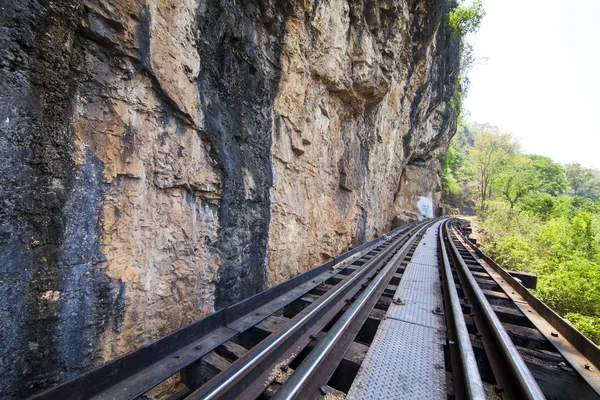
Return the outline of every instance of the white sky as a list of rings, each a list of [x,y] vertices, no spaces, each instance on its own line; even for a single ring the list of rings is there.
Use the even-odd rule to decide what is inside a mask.
[[[585,166],[600,169],[600,0],[482,0],[487,14],[478,33],[469,38],[475,49],[475,57],[486,57],[487,61],[476,66],[469,74],[471,85],[465,104],[469,121],[496,125],[501,131],[511,133],[521,142],[523,152],[545,155],[561,163],[576,161]]]

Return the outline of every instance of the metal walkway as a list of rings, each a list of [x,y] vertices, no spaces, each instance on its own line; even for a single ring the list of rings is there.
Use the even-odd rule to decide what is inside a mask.
[[[405,271],[394,297],[395,302],[390,305],[385,318],[381,323],[372,344],[348,394],[347,399],[438,399],[446,398],[446,375],[444,364],[445,322],[442,314],[443,300],[437,253],[438,222],[427,230]]]

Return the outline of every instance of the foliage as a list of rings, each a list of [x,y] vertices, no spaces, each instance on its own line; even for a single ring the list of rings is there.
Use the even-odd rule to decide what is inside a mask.
[[[540,179],[538,170],[534,166],[533,161],[527,157],[518,155],[514,155],[508,160],[511,168],[504,168],[497,176],[499,191],[506,201],[510,204],[510,208],[513,209],[516,203],[539,186]]]
[[[600,289],[596,286],[600,278],[600,267],[587,259],[577,258],[578,259],[565,261],[559,265],[551,274],[547,274],[539,276],[539,287],[535,292],[546,304],[562,315],[572,312],[577,312],[589,316],[600,316]]]
[[[574,196],[586,197],[590,199],[600,200],[600,172],[582,167],[579,163],[571,163],[566,166],[565,169],[570,189],[570,193]]]
[[[591,340],[596,343],[600,343],[600,318],[587,316],[577,313],[566,313],[565,318],[571,322],[574,326],[577,329]]]
[[[469,73],[475,65],[477,61],[474,55],[474,49],[472,45],[462,40],[460,52],[460,71],[457,79],[455,83],[454,91],[451,103],[459,116],[462,112],[462,108],[463,100],[468,92],[470,85]]]
[[[489,203],[485,214],[480,213],[480,222],[485,230],[482,239],[484,240],[485,248],[501,265],[510,265],[510,269],[528,272],[533,272],[537,266],[537,261],[533,250],[535,245],[533,240],[534,230],[538,229],[535,217],[527,214],[521,215],[517,214],[514,210],[509,209],[504,202],[495,201]],[[528,235],[523,235],[523,232],[528,232]]]
[[[448,15],[448,23],[452,33],[455,38],[461,38],[470,33],[476,32],[479,28],[482,20],[485,14],[481,0],[476,0],[473,4],[468,6],[460,5],[454,8]]]
[[[449,147],[448,151],[445,157],[443,158],[441,163],[442,171],[441,177],[442,181],[443,191],[445,191],[447,196],[452,195],[459,195],[461,187],[456,178],[452,172],[453,167],[461,162],[461,158],[465,156],[460,153],[453,147]]]
[[[519,154],[519,144],[508,134],[500,133],[497,128],[489,125],[475,124],[471,126],[462,124],[458,127],[457,132],[450,144],[447,155],[442,161],[442,181],[443,199],[450,206],[468,210],[464,205],[473,200],[477,200],[479,212],[485,212],[487,201],[501,198],[514,208],[519,203],[528,202],[527,206],[532,207],[529,197],[545,196],[546,202],[536,203],[538,207],[546,203],[547,211],[556,206],[553,199],[566,192],[568,185],[564,167],[547,157],[529,154]]]
[[[600,343],[600,190],[595,186],[600,180],[600,172],[584,168],[577,164],[563,166],[544,156],[520,154],[518,145],[510,135],[503,134],[493,127],[486,125],[460,126],[456,135],[450,144],[448,156],[442,161],[443,202],[456,206],[456,199],[464,212],[469,199],[476,199],[478,205],[476,209],[480,228],[480,241],[488,253],[506,268],[538,274],[538,286],[534,293],[558,313],[572,322],[574,326],[596,343]]]
[[[598,344],[600,336],[600,265],[600,212],[593,213],[589,211],[590,204],[575,198],[562,197],[550,199],[546,193],[528,197],[518,208],[512,209],[503,201],[491,201],[487,212],[478,219],[483,230],[482,241],[485,251],[489,252],[505,268],[534,273],[538,275],[538,286],[535,293],[539,298],[561,315],[571,319],[575,326]],[[600,206],[596,203],[591,209]]]
[[[456,111],[459,116],[462,111],[462,103],[470,84],[468,74],[475,62],[473,47],[464,39],[467,34],[476,32],[479,28],[485,13],[481,0],[477,0],[471,5],[467,6],[463,5],[459,5],[449,12],[447,16],[447,22],[451,37],[455,40],[459,41],[460,49],[460,69],[455,84],[453,94],[451,101],[451,105]]]
[[[557,196],[561,194],[565,191],[567,183],[563,166],[553,162],[550,158],[537,155],[526,155],[514,154],[508,162],[499,177],[499,191],[512,208],[522,199],[531,193],[548,194],[552,196]]]
[[[450,143],[447,153],[441,160],[441,166],[442,196],[448,209],[453,209],[457,212],[460,210],[472,210],[474,205],[469,191],[463,188],[468,185],[469,178],[466,173],[465,163],[468,156],[468,150],[473,144],[473,138],[474,132],[461,122],[453,139]]]
[[[521,202],[520,207],[523,210],[536,215],[543,221],[546,221],[553,217],[565,214],[570,205],[568,198],[564,197],[555,197],[546,193],[537,192],[529,195]]]
[[[477,127],[474,139],[474,145],[469,151],[468,166],[469,172],[476,185],[477,189],[476,196],[478,200],[480,210],[485,210],[486,200],[492,196],[494,187],[511,156],[516,150],[516,144],[509,134],[501,134],[495,127],[488,125],[481,125]]]
[[[537,190],[538,192],[556,196],[563,194],[566,190],[568,185],[564,167],[554,162],[549,158],[544,156],[529,154],[531,155],[523,155],[531,161],[533,168],[537,171],[536,178],[538,183]]]

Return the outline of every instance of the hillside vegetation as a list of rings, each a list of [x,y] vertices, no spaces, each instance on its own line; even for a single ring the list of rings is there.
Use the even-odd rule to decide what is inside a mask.
[[[487,125],[460,126],[442,163],[443,201],[449,213],[476,214],[482,231],[480,239],[483,249],[507,269],[536,273],[539,277],[536,295],[596,343],[600,343],[600,171],[588,169],[576,163],[561,165],[547,157],[522,153],[516,140],[508,134],[503,134],[494,127]]]

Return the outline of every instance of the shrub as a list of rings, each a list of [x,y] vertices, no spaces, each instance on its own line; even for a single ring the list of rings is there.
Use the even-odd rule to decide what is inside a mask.
[[[597,284],[600,280],[600,266],[586,259],[580,258],[575,258],[553,267],[552,273],[544,273],[539,276],[538,287],[535,292],[538,297],[557,312],[562,315],[569,313],[577,312],[589,316],[600,316],[600,288]]]
[[[538,287],[535,291],[536,296],[557,312],[571,321],[574,326],[596,343],[600,343],[600,230],[600,213],[595,212],[598,205],[586,200],[564,197],[550,197],[545,194],[536,194],[525,199],[520,208],[511,210],[506,204],[496,201],[490,201],[485,213],[480,213],[479,222],[483,232],[481,237],[484,250],[497,260],[504,268],[532,272],[538,275]]]
[[[456,38],[461,38],[469,33],[476,32],[479,28],[482,20],[485,14],[481,0],[476,0],[472,5],[468,6],[459,5],[448,14],[448,22],[452,35]]]
[[[598,344],[600,343],[600,318],[596,317],[585,316],[578,313],[569,313],[564,316],[568,320],[572,323],[574,327],[595,343]]]

